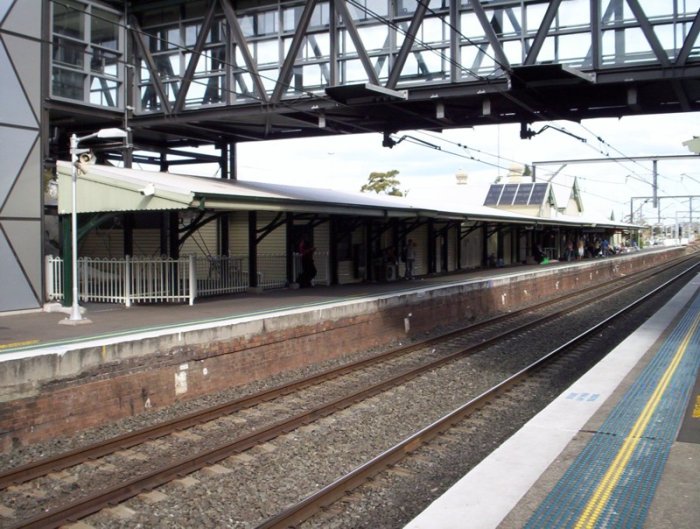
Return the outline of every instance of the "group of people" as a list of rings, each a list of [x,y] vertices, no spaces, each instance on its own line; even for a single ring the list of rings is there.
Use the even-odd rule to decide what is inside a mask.
[[[574,244],[571,240],[567,241],[566,248],[562,256],[562,260],[569,261],[579,260],[585,258],[602,257],[606,257],[617,253],[617,249],[610,245],[608,239],[601,239],[597,238],[579,238],[574,249]]]
[[[416,247],[415,243],[412,239],[408,239],[406,245],[402,250],[400,259],[405,265],[404,279],[410,280],[414,278],[416,254]],[[398,267],[399,262],[394,247],[390,246],[384,250],[383,260],[386,265],[391,266]]]
[[[307,288],[313,286],[313,281],[317,274],[317,270],[314,260],[314,255],[316,248],[303,236],[299,242],[297,247],[297,251],[301,258],[301,271],[297,278],[297,282],[301,288]],[[405,270],[404,279],[413,279],[414,275],[416,254],[416,247],[415,242],[409,238],[406,245],[403,249],[401,259],[405,264]],[[389,264],[398,265],[398,260],[394,250],[391,248],[385,252],[385,261]]]

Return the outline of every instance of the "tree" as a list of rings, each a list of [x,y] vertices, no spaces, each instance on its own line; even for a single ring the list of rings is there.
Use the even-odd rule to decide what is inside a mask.
[[[365,192],[372,191],[378,194],[382,193],[394,196],[405,196],[406,192],[399,190],[400,182],[395,176],[400,172],[397,170],[391,170],[387,172],[371,172],[368,178],[368,183],[363,185],[360,191]]]

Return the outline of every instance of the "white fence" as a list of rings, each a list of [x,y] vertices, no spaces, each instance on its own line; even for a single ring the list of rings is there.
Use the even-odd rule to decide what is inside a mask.
[[[196,297],[212,296],[245,292],[249,287],[248,259],[244,257],[211,257],[191,256],[179,259],[140,257],[136,258],[128,257],[120,259],[78,258],[78,289],[80,301],[87,302],[123,303],[130,307],[132,303],[176,302],[187,302],[191,305]],[[258,286],[263,289],[283,288],[287,286],[286,267],[286,255],[258,255]],[[45,268],[46,278],[46,298],[50,301],[59,301],[64,299],[63,262],[60,257],[47,256]],[[316,255],[318,274],[314,284],[330,284],[330,280],[327,251]],[[301,270],[299,256],[295,254],[293,264],[295,279]]]

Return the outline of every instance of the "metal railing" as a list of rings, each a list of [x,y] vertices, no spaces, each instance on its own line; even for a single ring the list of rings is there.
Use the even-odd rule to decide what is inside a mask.
[[[249,287],[247,259],[239,257],[210,257],[192,256],[178,259],[127,256],[121,259],[107,259],[83,257],[78,259],[79,295],[81,302],[123,303],[127,306],[136,303],[187,302],[191,305],[197,297],[245,292]],[[62,258],[48,255],[46,259],[46,298],[50,301],[60,301],[64,299],[63,262]]]
[[[249,287],[248,259],[243,257],[212,256],[208,257],[195,257],[195,271],[198,296],[210,296],[245,292]]]
[[[82,257],[78,259],[79,297],[82,302],[124,303],[127,307],[134,303],[186,302],[193,304],[195,298],[244,292],[250,288],[248,257],[210,256],[193,256],[177,259],[145,257],[129,257],[113,259]],[[282,254],[258,254],[258,286],[264,290],[285,288],[289,282],[286,273],[286,256]],[[46,299],[51,302],[64,300],[63,263],[62,258],[48,255],[45,262],[46,285]],[[330,284],[328,252],[318,252],[315,260],[318,272],[313,284]],[[301,270],[300,256],[296,253],[293,260],[294,278]]]

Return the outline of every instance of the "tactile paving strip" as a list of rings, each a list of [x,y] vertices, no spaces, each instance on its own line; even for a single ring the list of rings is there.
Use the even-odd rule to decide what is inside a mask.
[[[604,528],[637,528],[642,526],[682,419],[689,394],[693,387],[700,360],[700,296],[696,296],[688,310],[639,377],[614,408],[607,419],[527,523],[526,529],[563,528],[589,529]]]

